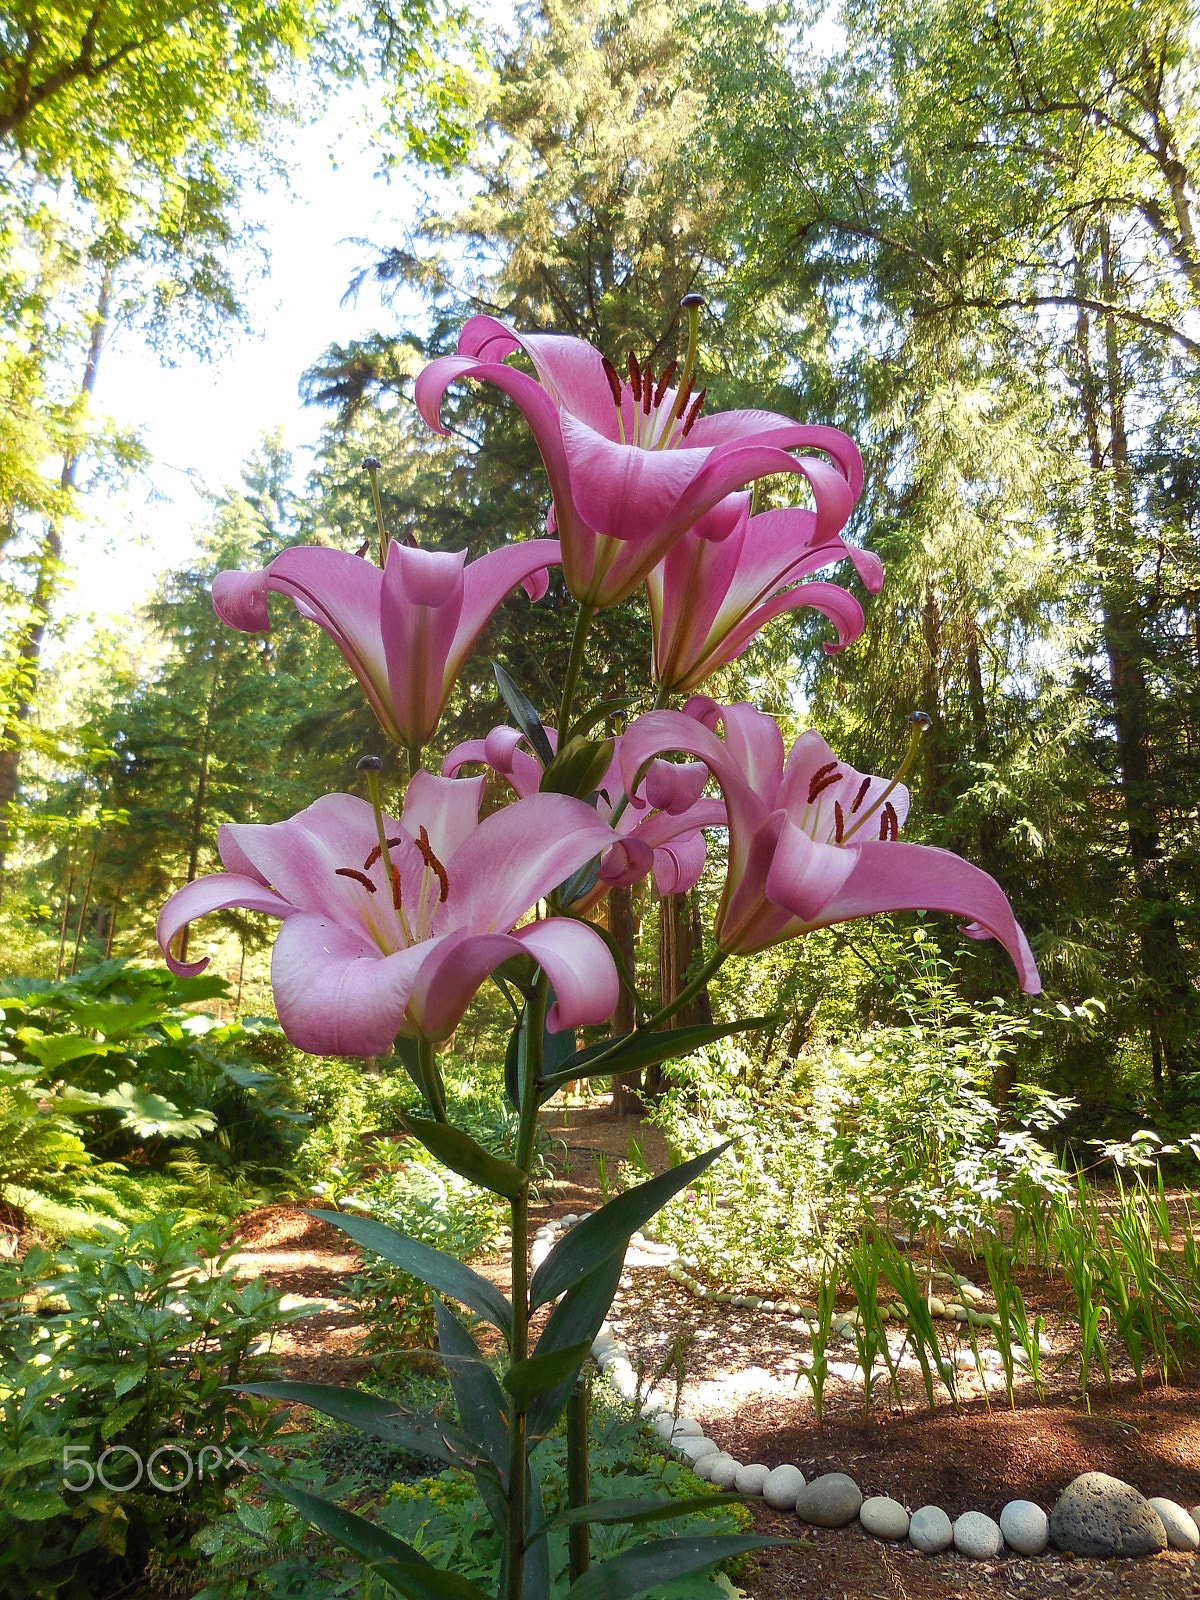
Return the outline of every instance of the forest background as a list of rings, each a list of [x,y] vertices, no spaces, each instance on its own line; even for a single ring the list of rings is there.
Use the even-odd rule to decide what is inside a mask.
[[[170,890],[212,868],[220,823],[279,820],[327,789],[355,788],[355,761],[379,741],[333,646],[277,607],[270,635],[236,636],[217,624],[207,593],[219,568],[262,565],[294,542],[357,548],[375,527],[363,458],[377,456],[387,523],[429,548],[483,551],[542,530],[548,502],[537,456],[510,404],[488,391],[448,402],[449,437],[432,436],[412,407],[412,378],[477,310],[660,362],[677,352],[682,295],[704,294],[702,377],[718,409],[750,403],[847,430],[864,451],[868,482],[848,535],[879,552],[888,576],[856,646],[830,657],[819,617],[784,616],[709,688],[722,699],[753,698],[795,729],[814,723],[856,768],[891,770],[912,708],[929,713],[908,836],[955,849],[997,876],[1031,938],[1050,996],[1019,1071],[1095,1111],[1195,1123],[1197,1076],[1200,518],[1200,135],[1194,5],[1120,0],[753,6],[733,0],[542,0],[505,21],[412,0],[361,7],[346,0],[129,1],[65,9],[23,0],[0,21],[0,566],[5,602],[0,677],[0,964],[7,973],[63,974],[112,955],[151,958],[153,917]],[[438,180],[403,232],[361,244],[361,278],[399,308],[379,333],[339,346],[314,329],[303,398],[326,417],[312,473],[301,483],[268,418],[240,485],[217,499],[188,564],[165,573],[144,612],[119,631],[74,635],[63,566],[91,496],[148,465],[140,439],[106,422],[101,402],[105,337],[118,322],[161,350],[212,346],[243,316],[244,196],[271,161],[272,134],[337,86],[357,84],[376,113],[381,164]],[[842,1038],[895,1018],[909,948],[899,918],[889,929],[854,923],[740,968],[741,1009],[782,1014],[765,1047],[794,1057],[819,1033]],[[503,720],[486,661],[494,655],[548,715],[564,667],[566,592],[553,582],[547,602],[508,601],[438,733],[445,748]],[[614,894],[609,920],[663,999],[678,991],[708,923],[704,885],[690,897]],[[265,926],[232,912],[200,935],[242,1012],[270,1013]],[[619,698],[650,648],[642,601],[602,613],[603,665],[589,692]],[[1013,991],[1002,957],[932,921],[968,1005]],[[459,1050],[492,1043],[486,1009]],[[768,482],[759,503],[784,503],[793,486]]]

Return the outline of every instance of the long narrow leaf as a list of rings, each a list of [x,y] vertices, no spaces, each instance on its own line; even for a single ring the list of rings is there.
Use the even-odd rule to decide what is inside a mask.
[[[433,1248],[373,1219],[314,1209],[309,1214],[336,1227],[395,1266],[443,1295],[458,1301],[487,1320],[507,1337],[512,1335],[512,1307],[498,1288],[456,1258]]]
[[[502,1376],[503,1386],[513,1397],[519,1410],[526,1411],[533,1400],[575,1376],[590,1352],[592,1340],[588,1339],[571,1346],[549,1349],[511,1366]]]
[[[517,726],[524,735],[543,766],[548,767],[555,757],[544,727],[536,709],[505,669],[493,660],[491,664],[497,686]]]
[[[484,1591],[458,1575],[432,1566],[409,1544],[355,1513],[282,1481],[275,1481],[275,1486],[283,1496],[334,1542],[350,1550],[364,1560],[397,1591],[413,1600],[492,1600]]]
[[[743,1536],[704,1536],[700,1537],[657,1540],[631,1548],[594,1565],[570,1587],[566,1600],[631,1600],[656,1588],[730,1558],[771,1547],[802,1544],[807,1541]]]
[[[673,1196],[706,1170],[731,1145],[731,1140],[640,1185],[613,1200],[575,1226],[555,1248],[534,1275],[530,1288],[531,1310],[546,1303],[577,1284],[609,1256],[626,1248],[629,1238]]]
[[[356,1389],[286,1380],[276,1382],[228,1386],[239,1392],[306,1406],[358,1428],[363,1433],[398,1445],[415,1453],[459,1465],[469,1465],[478,1451],[460,1430],[444,1422],[433,1412],[404,1412],[395,1403]]]
[[[435,1297],[440,1356],[448,1374],[464,1432],[479,1443],[499,1472],[505,1473],[508,1465],[509,1425],[506,1398],[493,1370],[465,1328],[440,1299]]]
[[[623,1252],[619,1251],[611,1255],[563,1296],[549,1317],[535,1348],[534,1358],[550,1351],[567,1348],[580,1342],[594,1340],[610,1308],[620,1281],[624,1261]],[[530,1433],[536,1435],[549,1432],[566,1406],[575,1379],[571,1376],[546,1393],[537,1397],[530,1408],[528,1422]]]
[[[491,1192],[513,1201],[519,1196],[525,1184],[525,1174],[515,1164],[492,1155],[463,1131],[442,1123],[407,1116],[401,1119],[405,1129],[446,1166],[455,1172]]]
[[[696,1049],[738,1032],[769,1027],[776,1019],[770,1015],[724,1023],[628,1034],[618,1042],[611,1039],[578,1050],[564,1062],[556,1076],[545,1080],[546,1088],[599,1069],[606,1075],[636,1070],[686,1056]]]
[[[553,1529],[582,1523],[609,1525],[621,1524],[636,1525],[683,1516],[733,1503],[753,1501],[757,1496],[720,1492],[682,1500],[676,1499],[656,1500],[633,1497],[612,1497],[591,1502],[587,1505],[564,1510],[538,1528],[530,1539],[540,1539]]]

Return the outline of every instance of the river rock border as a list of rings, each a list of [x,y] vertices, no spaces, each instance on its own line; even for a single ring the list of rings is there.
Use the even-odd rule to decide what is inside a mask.
[[[912,1511],[888,1495],[864,1498],[858,1485],[846,1474],[834,1472],[807,1481],[799,1466],[740,1462],[705,1434],[699,1421],[671,1410],[653,1393],[640,1405],[640,1412],[666,1447],[686,1459],[697,1475],[719,1489],[762,1498],[775,1510],[790,1511],[812,1527],[841,1528],[857,1522],[869,1536],[894,1543],[904,1540],[929,1557],[951,1549],[976,1560],[994,1559],[1006,1549],[1027,1557],[1041,1556],[1049,1546],[1081,1556],[1148,1555],[1167,1550],[1200,1552],[1200,1505],[1189,1509],[1165,1497],[1144,1498],[1135,1488],[1103,1473],[1084,1473],[1068,1484],[1050,1514],[1033,1501],[1013,1500],[1004,1505],[998,1522],[981,1511],[969,1510],[953,1521],[942,1508],[927,1504]],[[635,1232],[630,1247],[641,1265],[660,1267],[697,1298],[737,1308],[796,1316],[814,1314],[811,1308],[789,1301],[770,1301],[757,1296],[710,1292],[693,1277],[697,1263],[679,1255],[675,1248]],[[639,1380],[632,1362],[606,1322],[592,1344],[592,1355],[617,1394],[631,1404],[638,1400]],[[934,1314],[995,1329],[995,1318],[977,1309],[983,1292],[959,1279],[960,1302],[933,1301]],[[536,1269],[552,1250],[556,1234],[584,1220],[582,1215],[570,1214],[540,1226],[531,1246],[531,1265]],[[832,1331],[844,1337],[851,1328],[850,1317],[835,1317]],[[999,1351],[981,1352],[999,1362]],[[901,1308],[893,1307],[890,1314],[902,1320]]]

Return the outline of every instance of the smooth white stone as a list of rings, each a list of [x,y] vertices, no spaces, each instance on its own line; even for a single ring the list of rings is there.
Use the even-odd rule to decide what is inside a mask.
[[[561,1227],[569,1227],[577,1223],[580,1219],[577,1214],[569,1214],[558,1220]]]
[[[670,1436],[674,1438],[693,1437],[701,1437],[703,1433],[703,1428],[695,1419],[681,1415],[675,1422],[672,1432]]]
[[[794,1510],[797,1498],[805,1483],[804,1475],[797,1466],[786,1464],[773,1469],[763,1481],[762,1494],[766,1503],[776,1510]]]
[[[623,1399],[632,1400],[637,1392],[638,1382],[636,1373],[631,1369],[608,1368],[607,1378]]]
[[[1200,1528],[1196,1527],[1191,1515],[1183,1506],[1165,1497],[1149,1497],[1148,1503],[1158,1514],[1166,1532],[1169,1549],[1195,1553],[1200,1548]]]
[[[665,1442],[669,1442],[678,1423],[676,1418],[671,1413],[662,1413],[653,1423],[654,1430],[658,1437]]]
[[[1040,1555],[1047,1547],[1049,1540],[1049,1517],[1041,1507],[1027,1500],[1015,1500],[1006,1504],[1000,1513],[999,1526],[1005,1542],[1017,1553],[1028,1556]]]
[[[950,1519],[942,1508],[932,1505],[926,1505],[913,1512],[909,1525],[908,1539],[918,1549],[928,1555],[936,1554],[948,1548],[953,1542],[953,1527]]]
[[[647,1241],[644,1235],[639,1231],[635,1231],[631,1236],[630,1242],[636,1245],[645,1245]]]
[[[731,1457],[727,1457],[718,1460],[709,1473],[709,1480],[717,1489],[728,1491],[734,1488],[737,1473],[741,1470],[742,1463]]]
[[[973,1559],[986,1560],[999,1555],[1003,1548],[1004,1540],[1000,1527],[993,1519],[978,1511],[968,1511],[955,1520],[953,1527],[954,1546],[958,1552]]]
[[[693,1466],[696,1476],[706,1481],[710,1481],[712,1471],[718,1463],[727,1458],[725,1452],[718,1452],[702,1456]]]
[[[900,1503],[888,1496],[875,1496],[865,1499],[859,1511],[859,1519],[864,1529],[875,1537],[891,1540],[904,1539],[908,1533],[910,1522],[909,1514]]]
[[[765,1464],[753,1463],[740,1467],[735,1478],[734,1486],[738,1493],[761,1495],[765,1481],[771,1471]]]
[[[591,1349],[594,1357],[598,1360],[609,1351],[619,1348],[618,1343],[611,1334],[598,1334],[593,1341]]]
[[[672,1447],[682,1454],[688,1462],[693,1464],[704,1456],[721,1452],[714,1440],[703,1437],[687,1437],[672,1439]]]
[[[954,1352],[953,1362],[955,1367],[961,1370],[976,1370],[976,1359],[973,1351],[969,1349],[959,1349]]]

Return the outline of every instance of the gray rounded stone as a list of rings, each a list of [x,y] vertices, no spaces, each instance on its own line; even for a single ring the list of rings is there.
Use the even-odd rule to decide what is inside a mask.
[[[1189,1512],[1178,1503],[1164,1497],[1150,1497],[1147,1502],[1156,1512],[1163,1524],[1169,1548],[1180,1551],[1195,1552],[1200,1548],[1200,1531]]]
[[[1138,1491],[1124,1482],[1105,1473],[1089,1472],[1079,1476],[1068,1485],[1050,1515],[1050,1538],[1056,1548],[1085,1556],[1142,1556],[1167,1549],[1167,1536],[1160,1517]]]
[[[863,1501],[859,1511],[859,1520],[864,1529],[875,1537],[888,1540],[904,1539],[908,1534],[910,1523],[909,1514],[900,1503],[887,1496],[873,1496]]]
[[[665,1442],[669,1442],[678,1424],[678,1419],[672,1414],[668,1412],[663,1412],[656,1417],[653,1423],[654,1430],[658,1437]]]
[[[721,1457],[709,1471],[709,1481],[719,1490],[728,1491],[734,1489],[737,1472],[741,1469],[742,1463],[731,1457]]]
[[[703,1456],[719,1452],[719,1447],[711,1438],[686,1436],[673,1438],[672,1447],[681,1453],[689,1463],[694,1465]]]
[[[1004,1541],[1000,1527],[992,1518],[978,1511],[969,1511],[956,1518],[953,1527],[953,1540],[955,1548],[959,1553],[974,1559],[985,1560],[998,1556],[1003,1549]]]
[[[720,1462],[734,1459],[726,1453],[720,1451],[703,1456],[695,1462],[693,1469],[697,1477],[711,1482],[712,1474]]]
[[[1189,1509],[1189,1514],[1197,1526],[1198,1531],[1200,1531],[1200,1504]]]
[[[795,1509],[801,1520],[814,1526],[829,1528],[845,1527],[858,1516],[863,1500],[860,1488],[849,1475],[834,1472],[818,1476],[800,1491],[795,1502]]]
[[[675,1422],[672,1431],[672,1439],[677,1439],[687,1437],[693,1437],[697,1438],[703,1436],[703,1430],[700,1424],[694,1419],[682,1415]]]
[[[793,1465],[782,1465],[769,1472],[762,1485],[762,1494],[766,1503],[776,1510],[789,1510],[795,1507],[798,1495],[805,1486],[805,1479],[799,1468]]]
[[[1025,1500],[1015,1500],[1007,1503],[1001,1511],[999,1526],[1005,1541],[1015,1552],[1028,1556],[1039,1556],[1046,1548],[1049,1541],[1049,1519],[1045,1511],[1035,1503]]]
[[[948,1548],[954,1540],[953,1528],[949,1516],[938,1506],[926,1505],[913,1512],[908,1528],[908,1540],[919,1550],[928,1555],[934,1555]]]
[[[761,1495],[765,1481],[771,1471],[766,1465],[759,1463],[752,1463],[740,1467],[736,1476],[734,1486],[738,1493]]]

